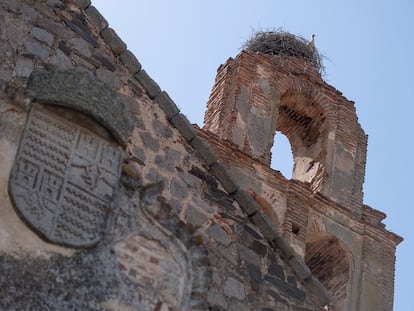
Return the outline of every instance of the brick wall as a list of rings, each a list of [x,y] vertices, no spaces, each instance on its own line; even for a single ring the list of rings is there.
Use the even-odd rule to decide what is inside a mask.
[[[362,185],[365,171],[366,137],[357,120],[353,103],[344,98],[341,93],[324,82],[317,71],[302,59],[293,57],[279,57],[245,52],[241,52],[235,59],[231,59],[219,68],[216,82],[211,94],[207,107],[204,129],[217,134],[219,138],[233,142],[239,149],[266,164],[270,164],[270,150],[273,144],[275,130],[280,131],[287,136],[291,144],[295,163],[293,178],[310,183],[314,192],[321,192],[350,209],[354,213],[361,215],[360,207],[362,203]]]

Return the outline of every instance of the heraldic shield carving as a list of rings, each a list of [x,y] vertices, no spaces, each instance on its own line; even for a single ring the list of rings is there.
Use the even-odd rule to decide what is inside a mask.
[[[123,152],[119,146],[81,126],[58,116],[39,106],[34,106],[29,114],[11,174],[9,187],[11,196],[19,213],[30,226],[43,237],[54,243],[77,247],[87,247],[97,243],[103,236],[107,228],[108,217],[113,208],[112,202],[120,177]]]

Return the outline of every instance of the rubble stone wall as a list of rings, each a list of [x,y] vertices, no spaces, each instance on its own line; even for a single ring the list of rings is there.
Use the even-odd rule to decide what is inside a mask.
[[[251,197],[229,179],[226,168],[217,160],[206,142],[195,135],[195,131],[168,96],[148,75],[134,56],[89,1],[30,0],[0,0],[0,270],[0,310],[277,310],[297,311],[318,310],[328,302],[320,282],[309,274],[303,262],[294,257],[284,239],[273,235],[272,227],[261,212],[248,213],[240,204]],[[42,225],[60,222],[73,229],[66,231],[83,240],[91,228],[79,231],[86,218],[95,223],[97,216],[91,212],[89,197],[81,196],[67,204],[64,211],[73,213],[65,218],[36,218],[46,210],[54,212],[48,204],[57,200],[52,189],[68,196],[54,179],[36,178],[26,185],[30,191],[18,194],[27,199],[23,206],[33,214],[27,217],[19,213],[20,205],[12,203],[13,190],[9,187],[12,168],[17,164],[16,156],[23,143],[40,160],[48,158],[62,163],[62,157],[48,147],[41,152],[35,147],[53,136],[53,132],[44,132],[30,145],[21,137],[31,129],[25,125],[36,106],[47,114],[52,113],[77,129],[88,124],[97,129],[96,139],[112,139],[124,152],[119,179],[111,196],[112,203],[99,210],[107,219],[99,232],[100,240],[92,246],[56,243],[50,236],[55,228]],[[29,82],[37,74],[49,73],[52,77],[57,72],[69,72],[73,75],[105,86],[115,97],[85,89],[74,97],[49,87],[48,83],[32,89]],[[84,172],[64,175],[65,182],[73,178],[90,185],[84,189],[75,183],[76,190],[94,189],[95,183],[110,184],[110,175],[102,177],[104,165],[95,158],[93,162],[70,163]],[[120,106],[131,120],[132,127],[123,128],[124,124],[109,121],[119,112]],[[85,152],[94,152],[93,141],[84,140]],[[109,103],[107,114],[96,106],[100,101]],[[41,169],[45,176],[55,170],[44,164]],[[46,180],[50,189],[37,185]],[[77,152],[70,146],[71,157]],[[275,245],[286,246],[282,251]],[[59,140],[54,146],[59,150]],[[73,106],[73,98],[79,99]]]

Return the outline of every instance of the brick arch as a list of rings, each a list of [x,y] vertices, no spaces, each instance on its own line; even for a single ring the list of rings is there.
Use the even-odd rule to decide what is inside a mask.
[[[289,89],[280,98],[278,105],[275,130],[279,131],[287,137],[290,143],[294,161],[294,165],[292,177],[294,179],[310,183],[313,190],[318,191],[322,190],[324,179],[327,174],[325,166],[325,159],[327,155],[327,150],[328,123],[326,114],[320,107],[319,103],[305,93]]]
[[[324,185],[329,183],[328,178],[332,175],[329,160],[334,157],[333,152],[334,152],[329,143],[329,138],[338,126],[338,119],[336,105],[332,103],[323,92],[323,88],[315,86],[314,81],[307,79],[303,79],[290,75],[286,76],[284,73],[276,75],[271,83],[273,87],[274,92],[280,94],[274,104],[278,109],[274,109],[276,116],[274,119],[275,125],[273,126],[274,132],[279,131],[287,137],[290,143],[294,161],[294,165],[292,178],[298,180],[305,182],[310,183],[311,189],[316,192],[323,192]],[[279,64],[273,62],[269,68],[273,71],[277,71]]]
[[[306,243],[305,262],[311,270],[313,275],[323,284],[330,294],[333,300],[334,310],[341,311],[345,311],[349,310],[352,264],[352,255],[341,239],[335,236],[325,232],[320,231],[318,232],[312,232],[307,236]]]
[[[309,183],[313,192],[319,192],[343,205],[359,216],[362,199],[362,186],[364,178],[366,149],[366,137],[358,122],[353,103],[344,98],[337,90],[324,82],[318,72],[312,71],[302,59],[291,57],[285,58],[242,51],[235,59],[230,59],[219,68],[215,83],[208,102],[204,120],[204,129],[215,133],[220,139],[231,142],[239,149],[254,159],[270,167],[271,159],[271,150],[274,143],[274,133],[279,130],[289,139],[295,161],[293,179]]]
[[[317,104],[317,108],[323,113],[326,120],[326,125],[327,129],[332,130],[336,128],[338,120],[336,104],[333,104],[332,99],[325,94],[326,89],[322,87],[321,88],[322,80],[316,82],[308,79],[301,79],[291,75],[287,77],[283,75],[279,78],[275,78],[272,82],[279,95],[279,98],[283,98],[287,94],[300,94],[305,97],[310,101]],[[340,97],[336,94],[335,95],[329,94],[338,102],[340,101]],[[271,70],[276,70],[277,66]]]
[[[247,58],[249,62],[254,63],[261,69],[256,71],[256,75],[261,75],[269,80],[271,93],[267,96],[273,100],[273,113],[277,114],[287,98],[297,96],[302,97],[306,103],[314,103],[324,122],[313,122],[314,128],[310,135],[295,135],[294,131],[290,132],[280,124],[281,115],[272,116],[274,124],[272,128],[273,134],[277,131],[282,132],[290,142],[295,163],[292,178],[298,180],[309,183],[311,188],[315,192],[320,192],[342,204],[358,215],[360,214],[359,207],[362,202],[362,186],[364,180],[367,138],[360,126],[357,118],[354,103],[348,100],[337,90],[323,81],[319,74],[313,73],[302,60],[294,58],[279,58],[266,55],[252,55],[244,51],[240,54],[241,60]],[[274,136],[269,139],[269,151],[274,141]],[[300,112],[292,110],[295,117],[301,117]],[[348,199],[350,195],[356,197],[352,202]],[[265,157],[266,164],[266,157],[271,157],[270,151]],[[307,145],[313,148],[302,148]],[[305,113],[302,117],[310,117]],[[301,144],[302,137],[306,140]],[[261,99],[260,97],[256,97],[256,101]]]
[[[318,162],[323,164],[323,175],[313,179],[306,176],[301,176],[300,172],[292,178],[311,183],[312,191],[321,192],[347,207],[355,214],[360,215],[359,207],[362,202],[362,188],[365,172],[367,138],[358,121],[354,104],[343,96],[339,91],[327,84],[319,77],[303,74],[290,74],[298,70],[297,65],[285,64],[289,69],[285,72],[275,74],[273,83],[280,95],[278,105],[283,106],[284,97],[290,94],[299,94],[308,99],[308,102],[316,103],[324,121],[320,126],[321,140],[322,145],[317,145],[317,148],[313,148],[312,154],[304,166]],[[293,153],[298,152],[298,149],[287,133],[284,133],[291,143]],[[276,62],[269,70],[276,71],[281,71],[280,64]],[[349,201],[349,196],[355,196],[354,202]]]

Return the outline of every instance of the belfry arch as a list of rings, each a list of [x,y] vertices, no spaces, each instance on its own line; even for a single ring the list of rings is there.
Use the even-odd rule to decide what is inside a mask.
[[[229,59],[226,64],[220,66],[207,106],[203,129],[216,134],[221,139],[232,142],[237,148],[258,161],[270,166],[272,146],[275,132],[279,131],[286,135],[291,143],[295,166],[292,178],[309,184],[313,192],[322,194],[344,205],[354,213],[360,215],[359,207],[362,203],[362,186],[364,179],[367,137],[358,123],[353,104],[334,91],[332,87],[319,84],[320,75],[302,60],[278,57],[243,51],[234,59]],[[353,202],[349,202],[349,196],[354,196]],[[293,66],[288,62],[298,62]],[[302,62],[302,67],[296,65]]]
[[[230,169],[240,183],[240,188],[255,192],[253,198],[258,204],[261,212],[275,225],[276,229],[288,242],[295,260],[303,260],[310,268],[312,277],[323,283],[332,298],[333,307],[328,310],[358,310],[371,311],[392,309],[392,295],[384,296],[382,292],[392,293],[393,267],[387,267],[387,263],[395,263],[395,247],[402,239],[387,231],[381,221],[385,215],[363,204],[363,188],[366,160],[367,137],[359,124],[354,103],[345,98],[338,90],[323,81],[318,63],[302,54],[310,45],[289,34],[263,32],[252,39],[253,44],[218,68],[216,80],[209,99],[201,133],[211,143],[221,162]],[[277,132],[282,133],[289,141],[294,161],[292,179],[287,179],[271,167],[272,149]],[[277,221],[270,220],[273,213],[265,213],[269,210],[277,214]],[[262,204],[261,198],[269,199],[267,204]]]
[[[287,137],[290,143],[294,161],[294,165],[292,175],[292,179],[297,180],[311,184],[312,189],[316,191],[322,190],[323,178],[325,175],[324,156],[327,154],[324,151],[327,129],[326,118],[324,112],[320,110],[318,103],[302,93],[291,91],[287,91],[282,95],[278,105],[276,123],[276,131],[279,131]]]
[[[283,176],[287,179],[291,179],[292,177],[294,166],[294,161],[291,144],[287,137],[282,133],[276,130],[274,137],[274,143],[271,149],[271,155],[270,168],[281,172]]]
[[[349,302],[351,279],[351,269],[352,259],[351,254],[339,238],[331,234],[320,232],[313,232],[308,235],[306,242],[305,262],[313,273],[325,287],[333,299],[334,310],[341,311],[346,311],[350,309]]]

